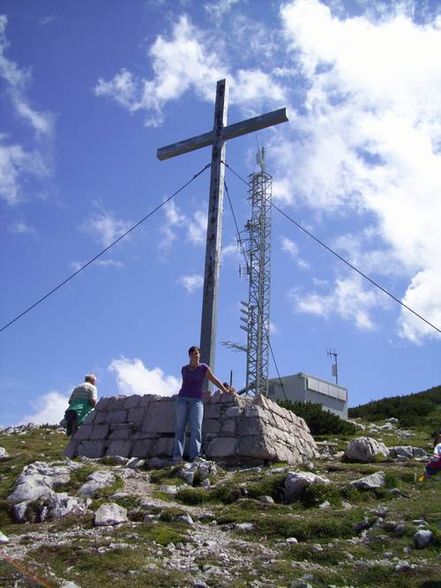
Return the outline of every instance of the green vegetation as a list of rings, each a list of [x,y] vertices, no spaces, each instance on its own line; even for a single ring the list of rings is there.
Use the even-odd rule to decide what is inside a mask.
[[[105,586],[112,586],[116,588],[124,588],[128,585],[137,588],[154,585],[159,586],[186,586],[185,576],[171,570],[161,570],[156,566],[154,552],[150,546],[151,542],[151,536],[146,536],[141,549],[127,541],[127,537],[123,535],[116,545],[109,542],[82,544],[78,542],[68,546],[51,546],[45,545],[37,549],[35,553],[35,560],[43,563],[39,564],[39,571],[41,575],[49,569],[53,569],[58,577],[67,577],[76,584],[90,588],[101,588]],[[163,528],[161,533],[157,532],[153,535],[158,539],[170,543],[169,539],[177,540],[181,537],[178,533]],[[34,562],[25,562],[29,566],[36,566]]]
[[[343,510],[328,512],[325,518],[321,510],[308,511],[308,516],[303,516],[285,507],[284,512],[275,512],[270,508],[262,511],[261,505],[253,501],[243,500],[224,509],[217,519],[219,524],[252,523],[253,527],[251,531],[242,531],[239,526],[238,532],[248,539],[259,537],[260,539],[273,540],[294,537],[299,541],[318,541],[333,538],[346,538],[354,536],[354,526],[364,515],[364,511],[359,508],[343,511]]]
[[[441,385],[424,391],[405,396],[400,396],[390,397],[374,401],[349,409],[349,418],[361,418],[372,421],[378,421],[393,417],[398,418],[401,426],[410,427],[414,426],[421,427],[431,427],[434,429],[440,429],[441,405]]]
[[[64,460],[63,452],[67,443],[65,434],[58,431],[51,427],[46,426],[44,427],[30,427],[25,433],[16,433],[6,434],[0,430],[0,446],[4,448],[9,455],[8,458],[0,460],[0,498],[4,498],[11,493],[16,478],[25,466],[36,461],[51,461]]]
[[[59,586],[63,580],[91,588],[111,585],[117,587],[172,586],[187,587],[200,580],[213,588],[259,586],[288,586],[295,581],[308,583],[312,586],[407,587],[436,586],[441,576],[441,507],[439,501],[440,482],[435,478],[423,483],[414,482],[424,464],[413,459],[402,463],[389,459],[382,463],[353,463],[332,459],[314,460],[314,473],[329,479],[331,483],[310,485],[291,505],[284,503],[284,482],[287,471],[303,469],[283,464],[275,472],[272,467],[219,470],[208,489],[184,485],[176,467],[136,472],[138,479],[128,484],[118,476],[119,468],[115,467],[116,483],[97,492],[91,506],[94,511],[103,502],[114,501],[127,509],[129,522],[116,527],[94,527],[93,511],[84,516],[69,515],[58,520],[18,524],[13,519],[7,497],[24,465],[38,460],[49,462],[62,460],[66,436],[51,428],[31,428],[23,433],[0,434],[0,445],[6,448],[11,457],[0,461],[0,528],[19,548],[27,551],[18,562],[0,561],[0,586]],[[56,489],[74,495],[95,469],[113,469],[113,461],[78,461],[82,466],[72,472],[70,481]],[[441,404],[434,403],[435,409],[413,427],[406,444],[428,448],[430,441],[430,419],[441,412]],[[350,482],[381,470],[385,475],[385,487],[373,490],[356,489]],[[413,538],[420,521],[433,533],[432,543],[424,549],[413,549]],[[363,421],[370,435],[390,445],[404,442],[399,431],[370,431],[368,422]],[[349,434],[344,431],[325,438],[346,448]],[[156,493],[160,485],[178,486],[177,496]],[[408,561],[409,567],[404,571],[396,570],[397,562]],[[272,496],[274,503],[260,502],[260,496]],[[180,517],[189,514],[195,523],[191,526]],[[118,490],[122,491],[119,498],[110,498]],[[127,496],[127,491],[136,487],[137,491]]]
[[[356,431],[356,427],[351,423],[342,419],[336,415],[328,411],[323,409],[321,405],[316,403],[281,400],[277,402],[282,407],[291,411],[300,417],[304,419],[310,430],[313,436],[318,435],[336,434],[347,435],[354,435]]]

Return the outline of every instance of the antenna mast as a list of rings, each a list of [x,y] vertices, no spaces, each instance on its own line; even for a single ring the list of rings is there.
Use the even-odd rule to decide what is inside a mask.
[[[338,363],[337,359],[338,355],[334,348],[334,350],[333,351],[329,350],[327,352],[328,357],[333,357],[334,361],[332,365],[332,374],[335,378],[336,383],[338,386]]]
[[[241,327],[247,332],[247,359],[246,390],[267,396],[268,388],[270,306],[271,248],[271,216],[272,176],[266,172],[265,151],[263,147],[257,153],[257,163],[261,170],[249,176],[249,200],[251,204],[251,218],[245,226],[248,236],[248,258],[247,271],[249,278],[249,296],[248,303],[242,303],[241,312],[245,315],[240,319],[246,324]]]

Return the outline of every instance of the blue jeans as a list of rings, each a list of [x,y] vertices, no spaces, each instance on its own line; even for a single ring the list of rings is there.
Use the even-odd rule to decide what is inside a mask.
[[[175,441],[173,453],[174,458],[182,458],[184,449],[184,440],[186,425],[189,420],[190,426],[191,431],[189,457],[191,461],[196,458],[200,453],[202,441],[202,425],[204,408],[202,399],[180,396],[178,396],[175,402],[176,418],[176,426]]]

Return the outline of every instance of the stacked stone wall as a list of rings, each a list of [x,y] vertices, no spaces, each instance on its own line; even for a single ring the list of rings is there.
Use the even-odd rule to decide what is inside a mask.
[[[284,461],[292,465],[318,456],[317,447],[304,420],[265,397],[261,396],[249,398],[217,393],[205,405],[203,427],[203,453],[210,459],[232,463],[256,463],[268,461]],[[170,457],[173,449],[175,424],[174,398],[151,395],[133,396],[103,397],[71,440],[65,454],[72,458],[78,455],[94,458],[113,456],[148,458],[158,457],[163,458]]]

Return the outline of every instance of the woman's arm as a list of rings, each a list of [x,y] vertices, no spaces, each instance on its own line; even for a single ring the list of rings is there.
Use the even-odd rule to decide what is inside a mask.
[[[224,393],[229,393],[235,396],[235,392],[233,391],[228,390],[221,382],[212,372],[210,368],[208,366],[207,371],[207,377],[209,380],[211,382]]]

